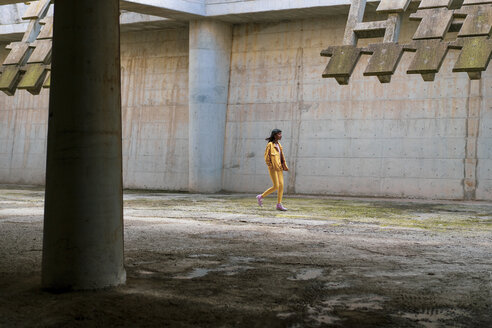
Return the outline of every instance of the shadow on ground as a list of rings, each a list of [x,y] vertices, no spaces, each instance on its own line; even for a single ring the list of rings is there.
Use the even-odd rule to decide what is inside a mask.
[[[492,204],[480,202],[426,202],[393,200],[302,197],[288,197],[284,202],[289,209],[286,213],[274,211],[274,199],[267,199],[263,208],[258,208],[252,195],[200,195],[145,192],[126,192],[125,197],[125,254],[128,279],[126,285],[109,290],[55,294],[40,290],[40,272],[43,202],[43,190],[9,188],[0,190],[0,327],[449,327],[489,327],[492,320]]]

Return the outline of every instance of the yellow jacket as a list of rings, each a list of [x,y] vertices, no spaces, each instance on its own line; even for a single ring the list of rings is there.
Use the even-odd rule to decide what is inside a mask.
[[[270,169],[275,169],[276,171],[280,171],[284,170],[287,171],[288,169],[285,159],[282,147],[280,143],[278,143],[280,149],[280,153],[273,142],[269,142],[266,147],[265,153],[264,158],[265,156],[265,161],[267,165]]]

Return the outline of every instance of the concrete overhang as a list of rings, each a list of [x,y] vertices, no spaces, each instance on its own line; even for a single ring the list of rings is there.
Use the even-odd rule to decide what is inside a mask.
[[[27,5],[23,4],[0,6],[0,42],[9,42],[21,40],[28,27],[29,22],[21,20],[21,17],[27,8]],[[176,20],[155,16],[136,13],[132,12],[122,11],[120,17],[120,27],[122,32],[144,30],[151,30],[173,28],[177,28],[187,26],[188,22],[186,21]],[[51,16],[52,12],[49,13]]]
[[[143,14],[185,21],[204,18],[216,18],[227,21],[251,21],[269,19],[281,19],[304,18],[323,15],[334,15],[347,12],[352,0],[277,0],[273,1],[263,0],[237,0],[233,1],[229,0],[120,0],[120,8],[123,10]],[[0,5],[22,3],[26,1],[14,0],[0,0]],[[377,3],[380,1],[368,0],[369,3]]]
[[[18,23],[16,24],[12,24],[0,25],[0,42],[3,42],[18,41],[22,39],[22,37],[27,30],[28,28],[28,23]]]
[[[298,19],[302,19],[316,17],[323,17],[343,14],[347,15],[352,1],[350,0],[120,0],[121,9],[139,13],[186,21],[198,19],[211,18],[233,23],[240,23],[260,21],[272,21]],[[380,0],[367,0],[367,8],[368,12],[374,12]],[[412,2],[420,2],[420,0],[412,0]]]
[[[291,1],[275,1],[253,0],[229,2],[222,0],[208,0],[206,8],[206,15],[210,17],[230,15],[251,14],[267,12],[304,11],[302,10],[311,9],[317,10],[321,8],[348,6],[351,4],[351,0],[313,0]],[[367,2],[375,2],[370,0]]]
[[[206,9],[204,0],[134,0],[130,1],[126,0],[120,0],[120,9],[133,12],[150,15],[183,20],[189,20],[201,18],[206,16]]]
[[[138,13],[169,18],[177,18],[187,20],[200,17],[206,17],[205,0],[134,0],[130,1],[124,0],[120,0],[120,9]],[[6,5],[13,4],[24,3],[27,1],[17,0],[0,0],[0,5]]]
[[[184,27],[188,25],[188,22],[180,20],[167,19],[162,17],[143,14],[136,13],[132,12],[122,12],[120,16],[120,28],[122,32],[163,29]]]
[[[136,0],[120,0],[120,6],[122,13],[120,19],[122,31],[157,29],[181,27],[187,25],[188,21],[198,19],[211,18],[233,23],[240,23],[260,21],[273,21],[332,16],[333,15],[347,14],[352,0],[278,0],[274,1],[262,0]],[[24,1],[14,0],[0,0],[0,5],[7,4],[14,4],[17,12],[12,14],[16,19],[8,17],[8,23],[2,18],[0,24],[0,41],[10,41],[19,39],[27,28],[27,24],[20,19],[23,9],[27,7]],[[368,0],[367,7],[368,12],[374,11],[380,1]]]
[[[335,14],[348,11],[350,0],[316,0],[282,1],[249,0],[245,1],[213,0],[121,0],[120,5],[122,12],[120,18],[121,27],[122,31],[128,31],[173,28],[186,26],[189,20],[200,19],[208,17],[234,23],[253,21],[295,19],[317,15]],[[0,0],[0,42],[6,42],[20,40],[29,24],[20,18],[27,8],[25,1],[13,0]]]
[[[277,1],[255,0],[238,0],[234,1],[226,0],[120,0],[121,9],[146,14],[181,20],[189,20],[207,18],[213,18],[231,22],[242,22],[262,20],[296,19],[316,16],[335,15],[343,13],[347,13],[352,0],[289,0]],[[377,3],[380,1],[371,0],[367,1],[373,3]]]

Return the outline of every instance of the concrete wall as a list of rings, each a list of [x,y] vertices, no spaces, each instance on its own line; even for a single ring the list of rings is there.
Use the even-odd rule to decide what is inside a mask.
[[[334,80],[320,78],[328,59],[319,56],[319,51],[330,44],[340,44],[345,24],[345,16],[313,19],[256,24],[234,25],[223,173],[223,189],[238,192],[260,192],[270,184],[263,158],[266,136],[276,127],[284,131],[283,144],[291,169],[285,180],[288,191],[295,193],[460,199],[465,197],[465,175],[473,183],[471,195],[479,199],[492,199],[492,68],[484,72],[482,81],[470,82],[466,74],[450,72],[458,52],[449,53],[435,82],[424,83],[420,76],[405,74],[413,54],[405,54],[391,83],[382,85],[375,78],[361,76],[369,57],[363,56],[348,86],[339,86]],[[166,30],[123,33],[121,37],[124,187],[175,190],[188,190],[188,28]],[[0,93],[0,183],[44,184],[48,93],[45,89],[39,97],[20,90],[13,98]],[[402,41],[409,40],[413,31],[412,26],[403,26]]]
[[[22,22],[21,15],[26,11],[27,7],[27,5],[23,4],[14,4],[10,5],[7,5],[0,10],[0,25],[11,24],[13,24]]]
[[[139,188],[181,190],[187,190],[188,186],[188,28],[162,31],[124,33],[121,38],[122,82],[123,161],[124,173],[123,180],[126,188]]]
[[[177,190],[187,190],[188,182],[188,30],[183,28],[148,32],[134,32],[122,34],[121,40],[122,91],[123,151],[124,183],[126,188],[147,188]],[[18,90],[13,98],[0,93],[0,183],[44,184],[49,91],[44,89],[39,96],[32,96],[27,91]],[[4,44],[0,45],[2,60],[7,54]]]
[[[491,68],[489,67],[487,71],[489,73],[481,79],[479,91],[480,102],[478,105],[480,110],[479,114],[480,118],[478,125],[477,154],[477,181],[476,198],[491,200],[492,198],[492,79]]]
[[[17,91],[15,96],[9,97],[2,93],[0,95],[0,183],[7,183],[30,184],[44,184],[46,153],[46,148],[49,90],[43,90],[39,96],[34,96],[25,91]],[[0,44],[0,57],[2,62],[8,53],[5,49],[6,44]]]
[[[284,130],[283,144],[291,169],[286,178],[288,191],[299,193],[459,199],[464,198],[465,150],[467,139],[469,105],[481,107],[480,131],[478,140],[477,197],[481,199],[492,199],[492,191],[490,186],[492,146],[491,137],[490,79],[492,70],[488,69],[479,88],[483,104],[470,104],[471,83],[465,73],[450,73],[458,54],[454,51],[448,55],[434,83],[424,83],[419,75],[407,75],[405,71],[413,55],[406,52],[390,84],[380,84],[375,77],[362,77],[368,59],[367,55],[362,58],[348,86],[340,86],[332,79],[322,79],[320,75],[328,60],[319,56],[320,50],[331,44],[340,44],[345,24],[345,16],[331,19],[308,20],[262,24],[248,24],[236,26],[234,32],[229,104],[223,182],[224,190],[258,192],[270,185],[263,157],[266,138],[273,127]],[[412,26],[403,26],[402,41],[408,40],[414,30]]]

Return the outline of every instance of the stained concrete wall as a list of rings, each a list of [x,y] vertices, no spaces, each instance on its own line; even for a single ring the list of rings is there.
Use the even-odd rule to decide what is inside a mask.
[[[270,184],[263,159],[264,141],[272,128],[278,127],[284,131],[283,144],[291,170],[286,176],[286,188],[295,193],[462,199],[465,195],[465,174],[475,181],[474,194],[477,199],[492,199],[492,68],[487,69],[480,82],[470,82],[465,73],[451,73],[452,67],[458,53],[454,51],[448,55],[435,82],[424,83],[420,76],[407,75],[405,71],[412,57],[410,53],[405,54],[391,83],[382,85],[375,78],[361,76],[369,57],[363,56],[348,86],[339,86],[334,80],[320,78],[328,59],[319,56],[319,51],[330,44],[340,44],[345,24],[345,16],[326,19],[312,19],[259,24],[234,25],[223,173],[223,189],[238,192],[260,192]],[[141,188],[175,190],[188,190],[188,28],[124,33],[121,40],[122,68],[123,148],[124,183],[126,188]],[[0,183],[19,183],[44,184],[48,91],[34,97],[19,90],[15,97],[0,96]],[[413,31],[412,26],[403,26],[402,39],[409,39]]]
[[[476,198],[492,200],[492,78],[491,69],[489,66],[488,73],[480,82],[479,95],[480,101],[478,105],[480,110],[479,115],[480,119],[478,125],[477,152],[477,170],[476,168],[477,181]]]
[[[340,44],[345,24],[345,16],[331,19],[308,20],[262,24],[248,24],[236,26],[234,32],[228,117],[224,169],[224,190],[258,192],[268,187],[270,183],[263,159],[264,139],[274,127],[284,130],[283,144],[291,169],[286,178],[288,190],[295,193],[460,199],[464,197],[465,151],[467,138],[469,106],[481,107],[480,131],[477,143],[477,152],[470,156],[478,156],[476,196],[481,199],[492,199],[492,191],[490,185],[492,148],[491,135],[490,80],[492,69],[488,69],[480,86],[482,105],[469,103],[470,83],[465,73],[450,73],[458,54],[452,51],[447,57],[434,83],[424,83],[419,75],[407,75],[405,71],[413,55],[405,53],[391,84],[380,84],[375,77],[362,77],[368,58],[364,56],[357,67],[348,86],[340,86],[332,79],[322,79],[320,75],[328,60],[319,56],[320,50],[331,44]],[[410,39],[414,26],[402,27],[402,41]]]
[[[25,91],[18,91],[15,96],[9,97],[2,93],[0,96],[0,183],[35,184],[44,184],[46,152],[48,108],[49,90],[43,90],[39,96],[34,96]],[[3,61],[8,54],[5,43],[0,43],[0,60]]]
[[[177,190],[187,190],[188,184],[188,28],[155,31],[123,33],[121,39],[122,91],[123,151],[124,183],[126,188],[147,188]],[[44,184],[45,174],[46,146],[49,90],[44,90],[38,97],[21,90],[12,97],[0,93],[0,183]],[[2,62],[8,53],[4,50],[6,44],[0,45]]]
[[[43,90],[41,96],[33,96],[25,92],[21,92],[15,97],[0,96],[0,182],[5,183],[28,184],[44,184],[46,153],[48,106],[48,97],[49,91]]]
[[[188,42],[188,28],[172,30],[124,33],[121,38],[123,149],[124,184],[126,188],[140,188],[178,190],[187,190],[188,186]]]

